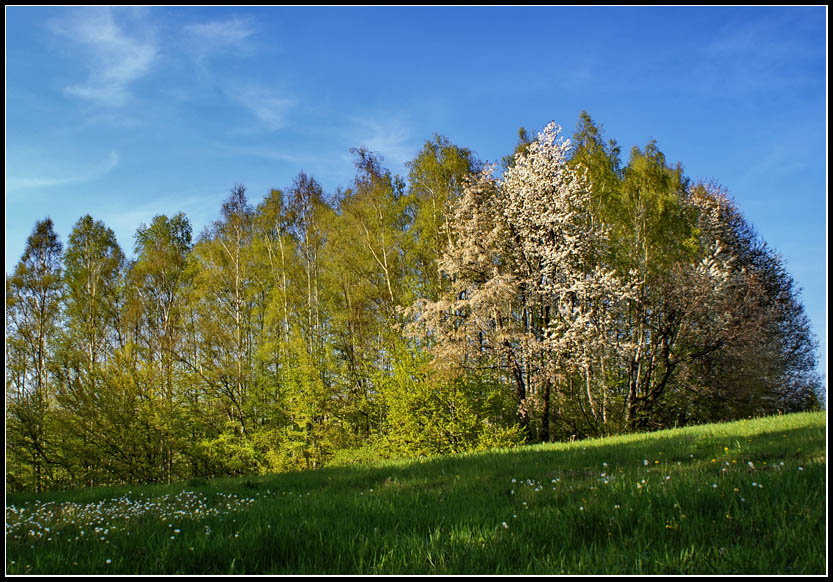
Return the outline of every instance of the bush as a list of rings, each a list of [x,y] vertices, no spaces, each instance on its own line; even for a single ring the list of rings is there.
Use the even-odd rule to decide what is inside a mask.
[[[393,375],[382,378],[380,384],[386,412],[385,440],[392,453],[404,456],[413,456],[468,452],[490,448],[514,446],[523,442],[522,432],[511,413],[511,401],[501,397],[502,390],[478,378],[465,376],[447,377],[435,374],[429,377],[428,361],[406,356],[398,363]]]

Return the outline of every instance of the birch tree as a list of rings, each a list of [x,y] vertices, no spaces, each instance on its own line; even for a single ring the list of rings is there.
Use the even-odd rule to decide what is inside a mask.
[[[140,403],[139,417],[144,425],[147,439],[158,443],[158,455],[165,479],[170,482],[173,478],[176,457],[185,447],[186,433],[191,432],[189,441],[193,443],[199,431],[193,424],[187,432],[183,429],[184,415],[182,409],[186,402],[184,372],[181,362],[189,351],[186,346],[184,333],[186,310],[192,275],[189,269],[188,260],[192,242],[192,230],[190,222],[184,214],[179,213],[171,217],[164,215],[155,216],[150,225],[141,224],[136,233],[135,251],[137,258],[129,275],[139,322],[139,333],[134,336],[140,356],[142,379],[138,392]],[[188,400],[193,403],[197,397],[193,392]]]
[[[329,269],[338,276],[330,281],[334,288],[333,349],[344,367],[344,374],[337,395],[342,417],[349,422],[354,432],[365,437],[379,427],[378,379],[389,374],[400,351],[401,340],[396,325],[400,319],[397,308],[408,302],[413,291],[411,274],[408,269],[406,231],[409,220],[403,182],[382,166],[380,157],[364,148],[353,148],[357,173],[350,188],[340,193],[336,206],[338,217],[332,230],[328,252]]]
[[[57,451],[49,427],[51,410],[54,406],[55,387],[50,364],[51,355],[59,332],[62,290],[62,247],[50,217],[37,222],[27,241],[23,254],[12,275],[6,279],[6,435],[8,451],[7,464],[15,484],[42,491],[57,461],[54,455]]]
[[[291,450],[292,462],[308,468],[319,466],[329,447],[328,426],[331,416],[330,404],[333,379],[333,366],[327,344],[330,335],[331,315],[327,307],[328,291],[325,278],[324,260],[333,210],[327,201],[322,187],[314,177],[300,171],[287,192],[286,225],[295,250],[293,259],[298,266],[294,279],[290,281],[295,304],[296,315],[290,334],[288,393],[286,402],[288,423],[285,429],[286,441]]]
[[[64,448],[76,447],[71,456],[77,460],[88,483],[101,478],[107,473],[115,449],[119,448],[122,439],[108,428],[113,424],[107,421],[118,413],[111,407],[116,401],[107,377],[109,361],[113,357],[118,341],[123,270],[125,258],[112,230],[87,214],[78,220],[70,234],[64,258],[65,312],[65,325],[60,353],[60,387],[57,394],[62,410],[62,426],[65,430]]]
[[[480,171],[483,167],[470,150],[454,145],[445,136],[435,135],[433,140],[425,142],[423,148],[415,158],[408,163],[409,173],[409,202],[412,207],[413,219],[408,232],[412,238],[409,256],[417,272],[415,293],[429,300],[436,300],[447,283],[443,278],[439,264],[444,249],[450,241],[451,231],[448,227],[452,207],[461,195],[467,176]]]
[[[200,345],[196,360],[190,364],[191,371],[199,376],[202,384],[226,420],[225,426],[216,429],[228,431],[232,438],[245,441],[249,427],[248,408],[249,390],[252,382],[254,349],[252,320],[253,310],[251,277],[252,273],[251,248],[253,211],[247,200],[243,185],[236,185],[222,205],[220,218],[207,229],[193,249],[196,271],[191,300],[197,314],[194,338]]]

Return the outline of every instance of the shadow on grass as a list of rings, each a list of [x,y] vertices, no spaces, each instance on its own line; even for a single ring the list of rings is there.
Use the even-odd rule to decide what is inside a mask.
[[[817,419],[786,428],[778,419],[752,426],[737,424],[706,426],[610,438],[414,460],[388,461],[375,466],[335,467],[315,471],[165,485],[121,487],[39,495],[40,500],[91,502],[139,491],[145,498],[196,490],[211,499],[230,494],[254,499],[250,508],[183,529],[182,542],[175,546],[157,523],[142,523],[127,537],[113,542],[126,557],[121,574],[217,574],[518,573],[718,573],[817,572],[823,562],[825,473],[823,463],[807,467],[798,483],[796,465],[825,455],[825,428]],[[61,573],[61,555],[43,556],[44,572]],[[767,475],[766,489],[750,489],[750,482]],[[6,503],[19,504],[35,496],[9,495]],[[752,510],[741,505],[741,494],[758,503]],[[788,471],[764,462],[784,461]],[[818,504],[823,507],[807,510],[802,504]],[[210,526],[211,536],[203,535],[202,525]]]

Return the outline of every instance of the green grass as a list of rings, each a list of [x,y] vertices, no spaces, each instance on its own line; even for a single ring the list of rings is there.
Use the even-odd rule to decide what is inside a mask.
[[[776,574],[825,574],[826,570],[826,412],[798,414],[618,437],[355,467],[164,486],[119,487],[44,494],[8,495],[6,517],[6,574]]]

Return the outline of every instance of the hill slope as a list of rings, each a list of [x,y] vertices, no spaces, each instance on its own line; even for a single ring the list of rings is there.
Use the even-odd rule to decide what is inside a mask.
[[[650,574],[825,574],[826,567],[826,413],[818,412],[703,426],[645,434],[358,467],[163,486],[129,487],[7,497],[6,573],[303,574],[420,574]]]

